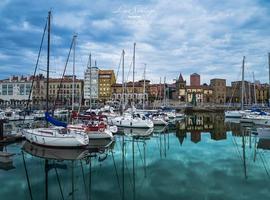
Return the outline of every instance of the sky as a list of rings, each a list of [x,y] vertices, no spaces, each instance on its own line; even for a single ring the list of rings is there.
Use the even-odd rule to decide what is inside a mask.
[[[52,10],[51,41],[51,64],[50,77],[56,77],[62,74],[73,35],[77,34],[75,57],[76,63],[76,75],[83,79],[90,52],[100,69],[114,69],[117,76],[117,81],[121,82],[121,70],[119,66],[122,50],[125,50],[125,80],[132,80],[132,73],[130,69],[133,51],[133,43],[136,42],[136,65],[135,80],[142,79],[144,67],[146,63],[146,78],[155,84],[166,77],[166,82],[171,83],[178,78],[181,72],[189,84],[189,75],[195,72],[201,74],[201,83],[209,83],[210,78],[226,78],[228,86],[232,80],[241,80],[241,67],[243,56],[246,56],[245,71],[245,80],[252,80],[252,71],[256,79],[262,82],[268,82],[268,52],[270,52],[270,0],[184,0],[180,1],[160,0],[139,1],[124,0],[120,1],[110,0],[89,1],[85,0],[67,0],[63,1],[57,0],[0,0],[0,79],[7,78],[12,75],[29,75],[33,74],[43,31],[46,22],[48,11]],[[46,39],[42,49],[40,63],[38,67],[38,73],[45,73],[46,63]],[[68,65],[67,73],[72,74],[72,59]]]

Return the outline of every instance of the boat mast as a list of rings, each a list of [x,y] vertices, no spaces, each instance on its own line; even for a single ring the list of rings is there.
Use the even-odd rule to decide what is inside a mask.
[[[164,92],[163,95],[164,93],[163,101],[165,107],[166,105],[166,77],[164,77]]]
[[[49,110],[49,74],[50,58],[50,31],[51,15],[51,11],[49,11],[48,14],[48,27],[47,32],[48,30],[47,46],[47,75],[46,90],[46,112],[50,111]],[[47,124],[48,126],[48,123]]]
[[[251,82],[249,82],[249,93],[248,102],[250,106],[251,104]]]
[[[90,74],[90,80],[89,78],[90,82],[89,85],[90,89],[89,87],[90,100],[89,104],[91,110],[92,108],[92,73],[91,58],[91,54],[90,52],[89,59],[89,66],[88,66]]]
[[[268,98],[269,96],[268,102],[269,100],[269,106],[270,104],[270,53],[268,53],[268,57],[269,71],[269,93]]]
[[[74,100],[75,96],[75,53],[76,41],[77,35],[74,35],[73,38],[73,76],[72,91],[72,111],[74,111],[74,102],[75,98]]]
[[[241,93],[242,91],[241,96],[241,110],[244,110],[244,92],[245,88],[243,87],[245,87],[244,82],[244,70],[245,60],[245,56],[243,56],[242,69],[242,86],[241,90],[242,88]]]
[[[255,80],[255,76],[253,71],[253,80],[254,94],[254,100],[255,106],[257,103],[256,90]]]
[[[145,65],[144,68],[144,80],[143,93],[143,111],[145,107],[145,79],[146,67],[146,63],[143,65]]]
[[[125,87],[124,72],[124,58],[125,52],[123,49],[122,54],[122,107],[121,111],[122,113],[120,114],[123,114],[124,109],[125,97],[124,99]]]
[[[134,99],[135,91],[135,52],[136,44],[134,41],[133,56],[133,85],[132,98],[132,102],[133,100],[132,105],[132,111],[133,113],[133,108],[135,105],[135,97]]]

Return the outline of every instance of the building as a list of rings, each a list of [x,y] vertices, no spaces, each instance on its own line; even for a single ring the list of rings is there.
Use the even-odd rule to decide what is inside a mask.
[[[216,79],[211,79],[210,82],[210,86],[212,87],[213,91],[213,102],[219,104],[224,104],[226,101],[226,81],[225,79],[221,79],[215,78]]]
[[[113,70],[99,70],[98,85],[99,99],[103,101],[104,102],[112,97],[112,85],[116,83],[116,79],[115,74]]]
[[[73,85],[73,76],[64,76],[64,78],[63,79],[59,78],[50,78],[49,81],[49,103],[53,105],[54,105],[55,102],[58,106],[70,106],[72,105]],[[75,88],[74,93],[74,102],[75,106],[79,106],[82,102],[83,98],[83,80],[77,79],[75,75],[74,88]],[[46,80],[45,83],[46,85]]]
[[[265,103],[267,104],[269,100],[269,84],[255,84],[256,92],[256,102],[255,102],[255,98],[253,102],[256,103],[260,103],[261,104]],[[255,87],[253,86],[255,85],[251,86],[251,87]],[[255,96],[254,92],[253,95]]]
[[[90,67],[92,68],[87,68],[84,74],[84,103],[86,106],[90,105],[90,100],[91,98],[92,102],[96,102],[98,100],[99,94],[99,69],[96,67]],[[91,89],[90,91],[90,86],[91,85]],[[90,80],[91,80],[91,84],[90,84]],[[91,74],[91,78],[90,76]]]
[[[32,104],[34,107],[41,108],[45,108],[46,102],[46,89],[45,78],[41,73],[34,78],[34,80],[32,92]]]
[[[209,103],[213,102],[212,97],[213,99],[213,91],[212,87],[207,85],[207,84],[202,85],[198,85],[199,82],[200,84],[200,75],[199,75],[195,73],[190,76],[191,80],[190,80],[192,84],[188,86],[187,87],[186,82],[183,78],[182,74],[180,73],[178,80],[177,79],[175,84],[176,88],[176,94],[177,98],[180,103],[183,102],[195,104]]]
[[[247,81],[244,81],[244,104],[249,105],[258,103],[262,104],[266,104],[268,103],[269,95],[269,84],[260,84],[258,81],[254,83],[251,83]],[[242,88],[242,81],[235,81],[231,83],[231,86],[227,86],[226,91],[226,101],[229,103],[235,103],[240,104],[241,102]],[[254,90],[255,87],[255,92]],[[255,97],[256,94],[256,99]]]
[[[196,73],[194,73],[190,75],[190,86],[200,86],[201,85],[200,82],[200,75]]]
[[[149,80],[145,80],[145,90],[144,87],[144,80],[139,80],[141,81],[134,82],[134,98],[135,104],[140,105],[142,105],[144,100],[146,106],[148,103],[148,91],[150,82]],[[125,84],[124,95],[124,97],[125,103],[130,104],[133,100],[133,82],[129,82]],[[123,89],[122,84],[116,83],[112,85],[112,99],[115,100],[119,100],[123,99]]]
[[[1,80],[0,83],[0,104],[6,106],[13,106],[26,105],[26,104],[29,98],[30,102],[32,99],[32,95],[30,95],[30,100],[29,97],[32,82],[31,77],[17,76],[13,76],[8,79]]]
[[[164,98],[164,84],[149,84],[148,87],[148,91],[149,101],[160,100]]]
[[[176,80],[176,93],[177,97],[180,102],[186,102],[186,82],[183,78],[182,74],[180,73],[178,80]]]
[[[201,86],[186,86],[186,92],[185,94],[187,102],[194,104],[195,104],[212,103],[213,93],[213,89],[209,86],[205,84]]]

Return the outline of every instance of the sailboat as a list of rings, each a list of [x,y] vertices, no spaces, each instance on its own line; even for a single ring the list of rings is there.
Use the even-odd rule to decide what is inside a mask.
[[[246,112],[244,110],[244,85],[245,87],[244,82],[244,72],[245,60],[245,56],[243,57],[242,66],[242,79],[241,96],[241,110],[225,111],[225,117],[228,118],[242,118],[245,114]]]
[[[51,123],[56,126],[44,128],[27,129],[23,129],[22,132],[25,137],[29,142],[34,143],[40,145],[56,147],[79,147],[87,145],[89,141],[88,135],[85,133],[80,131],[67,129],[67,125],[65,123],[58,121],[49,115],[48,93],[49,89],[49,74],[50,58],[49,53],[50,55],[50,35],[51,11],[49,11],[48,16],[48,20],[45,26],[43,36],[44,37],[47,28],[48,35],[47,64],[47,80],[46,84],[47,88],[46,97],[46,110],[45,117],[46,121]],[[48,24],[48,29],[47,27]],[[43,42],[43,37],[42,39]],[[41,45],[42,47],[42,42]]]
[[[72,119],[77,120],[75,119],[82,121],[82,123],[72,124],[67,125],[67,129],[74,131],[81,131],[87,134],[90,140],[93,139],[113,139],[113,133],[117,133],[117,127],[115,126],[109,126],[106,121],[104,116],[93,114],[87,115],[81,115],[77,113],[76,114],[72,108],[73,114]],[[91,76],[91,53],[89,57],[90,69],[90,111],[92,107],[92,103],[91,94],[92,86],[91,81],[92,83]]]
[[[117,127],[121,127],[140,128],[152,128],[154,125],[152,121],[148,118],[146,116],[142,116],[138,114],[135,114],[134,109],[132,104],[132,111],[130,112],[123,112],[124,110],[124,105],[125,101],[124,97],[125,89],[124,84],[125,86],[124,73],[124,57],[125,53],[123,49],[122,54],[122,99],[122,116],[114,117],[108,119],[109,124],[112,125],[116,125]],[[136,43],[134,43],[133,60],[133,86],[134,84],[134,80],[135,62],[135,51]],[[134,105],[134,85],[133,87],[133,103]]]

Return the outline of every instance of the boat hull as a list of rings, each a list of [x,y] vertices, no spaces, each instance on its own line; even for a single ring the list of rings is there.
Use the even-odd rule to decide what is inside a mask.
[[[89,143],[89,139],[87,135],[85,135],[77,134],[79,135],[63,134],[54,135],[56,134],[50,134],[49,131],[51,129],[47,129],[43,128],[44,129],[25,129],[23,130],[23,134],[27,140],[31,143],[33,143],[44,146],[57,147],[61,147],[65,148],[70,147],[80,147],[85,146]]]

